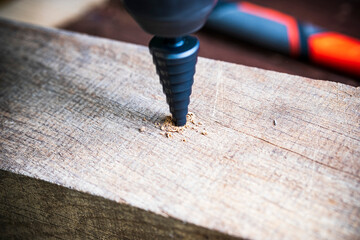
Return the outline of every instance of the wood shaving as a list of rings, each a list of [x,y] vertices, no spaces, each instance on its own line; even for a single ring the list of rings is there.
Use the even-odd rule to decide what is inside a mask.
[[[184,126],[181,127],[177,126],[174,125],[173,121],[171,116],[167,116],[164,121],[164,122],[160,127],[161,130],[164,131],[169,132],[173,132],[182,133],[184,130]]]
[[[202,122],[196,120],[195,114],[191,112],[190,111],[187,115],[187,121],[186,125],[179,127],[180,126],[175,126],[173,120],[171,116],[167,116],[163,121],[162,123],[156,122],[155,125],[157,127],[161,130],[160,134],[167,137],[168,138],[172,138],[176,135],[178,134],[183,135],[186,130],[192,130],[202,134],[203,136],[208,135],[207,130],[206,132],[204,128]],[[185,138],[181,138],[182,143],[187,141]],[[203,129],[198,129],[201,128]]]

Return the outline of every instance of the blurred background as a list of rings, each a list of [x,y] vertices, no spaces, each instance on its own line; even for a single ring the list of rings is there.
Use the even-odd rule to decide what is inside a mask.
[[[0,0],[0,16],[44,26],[55,27],[88,34],[147,46],[152,36],[143,31],[125,10],[120,0]],[[270,70],[317,79],[334,81],[354,86],[360,86],[360,79],[359,75],[321,66],[302,58],[295,58],[259,45],[251,41],[246,41],[233,35],[206,26],[195,34],[200,40],[200,56]],[[247,2],[287,14],[301,21],[311,23],[325,29],[343,34],[356,39],[360,39],[360,0],[329,0],[325,1],[317,0],[249,0]],[[359,40],[355,40],[358,44],[360,44]]]

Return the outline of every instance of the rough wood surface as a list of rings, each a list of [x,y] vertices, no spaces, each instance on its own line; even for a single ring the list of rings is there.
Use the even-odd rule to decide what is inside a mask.
[[[180,221],[173,218],[166,217],[124,204],[120,204],[101,197],[95,196],[63,187],[40,180],[0,170],[0,239],[122,239],[131,240],[136,239],[140,240],[147,239],[200,239],[225,240],[238,239],[224,234]]]
[[[190,109],[202,123],[199,129],[208,131],[206,136],[193,129],[188,129],[182,134],[174,133],[172,138],[164,137],[156,123],[160,122],[169,112],[149,54],[145,47],[60,31],[23,25],[2,20],[0,26],[0,169],[40,179],[66,187],[106,198],[113,201],[215,230],[234,236],[253,239],[360,239],[360,89],[336,83],[314,80],[201,58],[198,62]],[[143,127],[147,128],[143,133],[138,130]]]

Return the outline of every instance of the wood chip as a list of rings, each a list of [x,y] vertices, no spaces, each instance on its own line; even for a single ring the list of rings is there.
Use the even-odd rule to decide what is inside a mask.
[[[207,131],[203,130],[201,133],[201,134],[206,136],[207,135],[208,135]]]
[[[145,132],[146,131],[146,127],[142,126],[139,130],[141,132]]]

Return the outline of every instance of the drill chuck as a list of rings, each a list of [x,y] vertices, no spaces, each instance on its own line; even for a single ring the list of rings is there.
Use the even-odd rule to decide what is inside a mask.
[[[205,23],[208,16],[218,0],[197,0],[193,1],[189,0],[125,0],[124,3],[128,11],[145,31],[153,35],[164,37],[175,37],[184,36],[194,32],[201,28]]]
[[[153,57],[153,61],[156,66],[156,71],[159,76],[161,84],[175,124],[178,126],[182,126],[186,124],[186,116],[188,112],[188,106],[190,102],[190,98],[193,81],[193,77],[195,73],[195,68],[199,47],[199,42],[197,38],[190,36],[175,38],[164,38],[155,36],[150,42],[149,45],[150,52]]]

